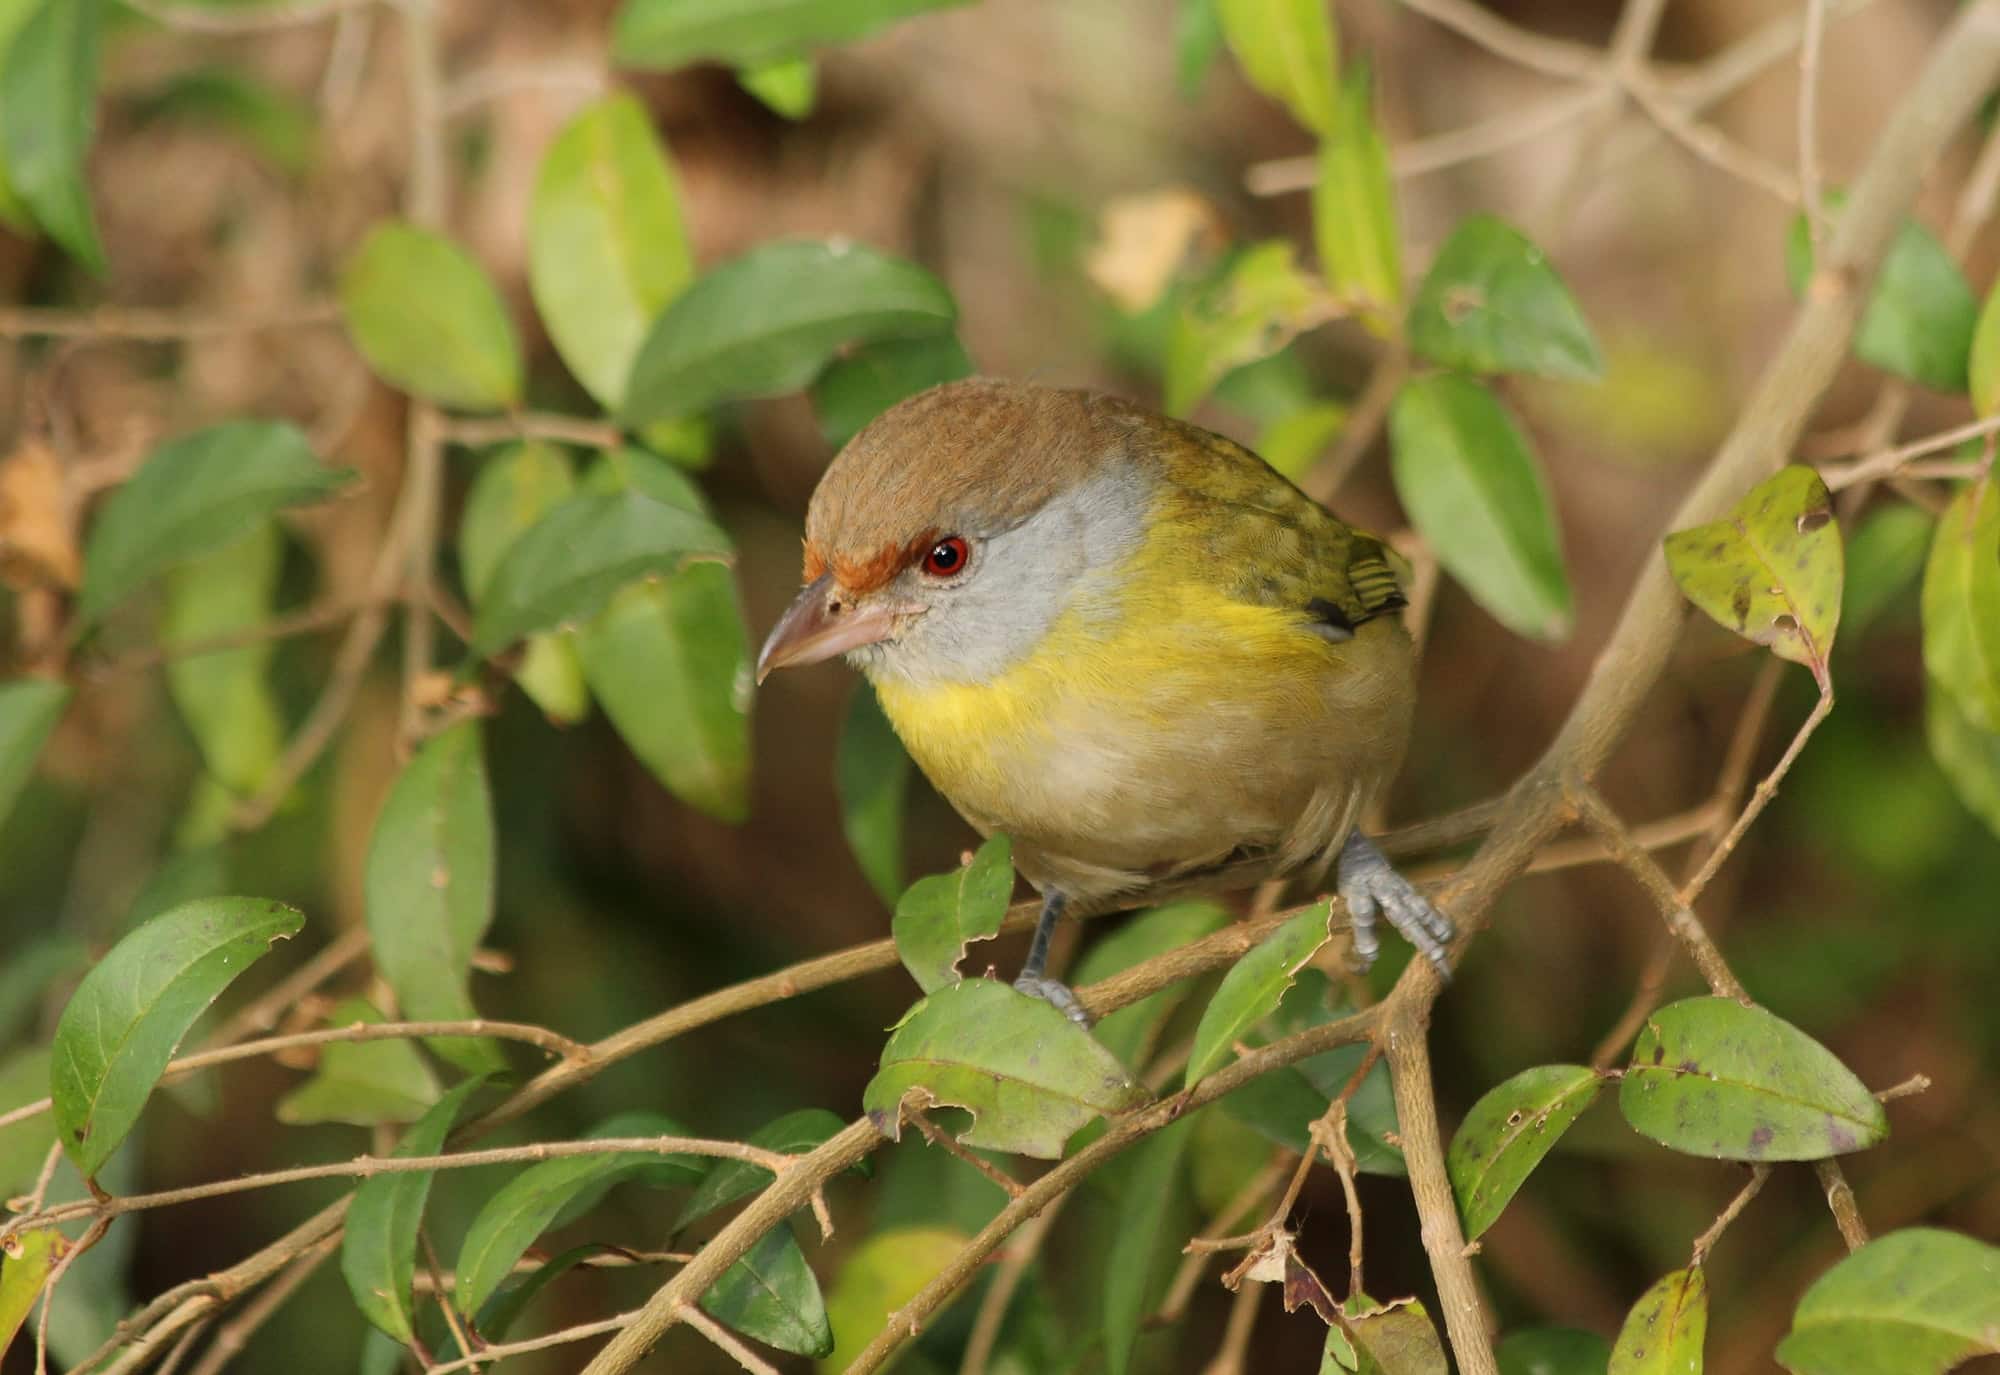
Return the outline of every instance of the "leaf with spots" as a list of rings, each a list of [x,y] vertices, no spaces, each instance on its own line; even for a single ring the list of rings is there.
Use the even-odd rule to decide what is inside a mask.
[[[1974,1357],[2000,1355],[2000,1248],[1956,1233],[1916,1227],[1882,1236],[1840,1261],[1817,1280],[1798,1303],[1791,1331],[1777,1349],[1777,1360],[1797,1375],[1938,1375]]]
[[[1965,716],[1984,731],[2000,733],[2000,483],[1988,477],[1961,488],[1939,519],[1925,570],[1922,596],[1924,662],[1933,680],[1952,694]]]
[[[43,1289],[53,1268],[68,1248],[68,1240],[55,1228],[35,1228],[10,1236],[0,1244],[0,1359],[5,1354]]]
[[[1753,1162],[1821,1159],[1870,1147],[1888,1135],[1886,1113],[1864,1084],[1825,1047],[1768,1011],[1723,997],[1698,997],[1670,1004],[1650,1016],[1620,1086],[1620,1110],[1636,1131],[1676,1151],[1697,1156]]]
[[[1628,1313],[1612,1352],[1607,1375],[1701,1375],[1707,1322],[1707,1290],[1705,1273],[1699,1266],[1669,1273],[1646,1291]]]
[[[1292,918],[1230,968],[1198,1023],[1184,1081],[1190,1089],[1233,1057],[1236,1043],[1276,1008],[1299,971],[1329,939],[1330,904],[1323,901]]]
[[[1448,1375],[1449,1366],[1435,1326],[1424,1305],[1414,1298],[1399,1299],[1384,1305],[1358,1293],[1341,1306],[1338,1322],[1329,1329],[1320,1367],[1322,1375],[1424,1375]]]
[[[1447,1167],[1468,1240],[1475,1239],[1493,1224],[1529,1175],[1601,1091],[1604,1080],[1588,1066],[1546,1065],[1523,1071],[1487,1092],[1474,1104],[1452,1140],[1447,1157]]]
[[[1601,355],[1576,301],[1540,249],[1518,230],[1491,215],[1475,215],[1463,221],[1439,250],[1409,309],[1411,347],[1436,363],[1474,373],[1529,373],[1552,378],[1590,380],[1602,375]]]
[[[864,1091],[863,1106],[880,1131],[900,1140],[899,1106],[911,1090],[922,1090],[935,1103],[966,1108],[976,1120],[959,1138],[967,1146],[1059,1159],[1066,1139],[1098,1115],[1123,1112],[1146,1102],[1148,1096],[1109,1052],[1052,1005],[991,979],[968,979],[939,989],[915,1005],[891,1035],[877,1072]]]
[[[901,961],[927,994],[960,980],[959,964],[970,942],[992,938],[1004,918],[1014,884],[1010,843],[1006,835],[995,835],[985,842],[966,865],[949,874],[928,876],[914,882],[897,903],[891,927]]]
[[[1823,688],[1829,684],[1828,663],[1840,615],[1844,563],[1842,542],[1826,486],[1813,469],[1793,464],[1749,491],[1723,519],[1669,534],[1664,542],[1669,569],[1688,599],[1720,624],[1790,660],[1810,667]]]
[[[232,897],[197,900],[177,907],[127,934],[82,980],[61,1013],[54,1039],[50,1078],[54,1115],[61,1141],[78,1171],[87,1179],[95,1175],[130,1132],[167,1065],[194,1022],[235,978],[277,941],[295,935],[304,922],[298,910],[264,899]]]

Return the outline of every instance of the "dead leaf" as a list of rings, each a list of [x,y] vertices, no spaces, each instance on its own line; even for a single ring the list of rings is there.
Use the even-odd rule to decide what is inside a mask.
[[[0,582],[17,591],[53,586],[74,589],[81,578],[81,560],[68,513],[62,467],[54,451],[40,439],[28,438],[0,464]]]
[[[1175,186],[1111,200],[1100,213],[1100,235],[1085,264],[1089,277],[1125,311],[1137,314],[1157,304],[1173,280],[1215,257],[1228,239],[1221,215],[1211,203],[1189,188]]]

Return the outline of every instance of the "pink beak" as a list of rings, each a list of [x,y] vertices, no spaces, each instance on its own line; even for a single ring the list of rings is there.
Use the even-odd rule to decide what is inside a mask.
[[[758,657],[756,680],[760,685],[774,669],[815,664],[888,637],[894,631],[895,609],[879,604],[859,605],[838,588],[829,572],[804,588],[770,633]]]

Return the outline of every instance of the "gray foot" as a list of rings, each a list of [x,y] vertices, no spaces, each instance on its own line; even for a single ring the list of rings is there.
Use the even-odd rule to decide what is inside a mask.
[[[1017,991],[1050,1003],[1076,1024],[1086,1029],[1092,1025],[1092,1019],[1075,994],[1066,984],[1052,978],[1032,977],[1025,974],[1014,982],[1013,986]]]
[[[1450,977],[1447,949],[1455,933],[1449,919],[1393,868],[1389,860],[1359,831],[1350,832],[1338,862],[1337,888],[1349,911],[1354,950],[1365,966],[1372,965],[1379,948],[1375,925],[1378,914],[1431,961],[1445,979]]]

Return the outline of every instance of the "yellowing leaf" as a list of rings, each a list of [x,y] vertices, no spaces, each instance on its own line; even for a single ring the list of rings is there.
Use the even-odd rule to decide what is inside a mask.
[[[1312,202],[1315,239],[1321,271],[1336,294],[1365,302],[1363,317],[1378,334],[1387,336],[1396,332],[1395,316],[1404,294],[1394,186],[1389,173],[1386,150],[1372,115],[1371,83],[1365,68],[1360,68],[1342,83],[1334,128],[1321,142]]]
[[[1647,1290],[1629,1311],[1612,1352],[1608,1375],[1701,1375],[1707,1320],[1707,1293],[1705,1272],[1698,1266],[1669,1273]]]
[[[1964,715],[1983,731],[2000,732],[2000,485],[1989,476],[1960,489],[1938,522],[1926,567],[1922,595],[1924,660],[1932,679],[1955,696]]]

